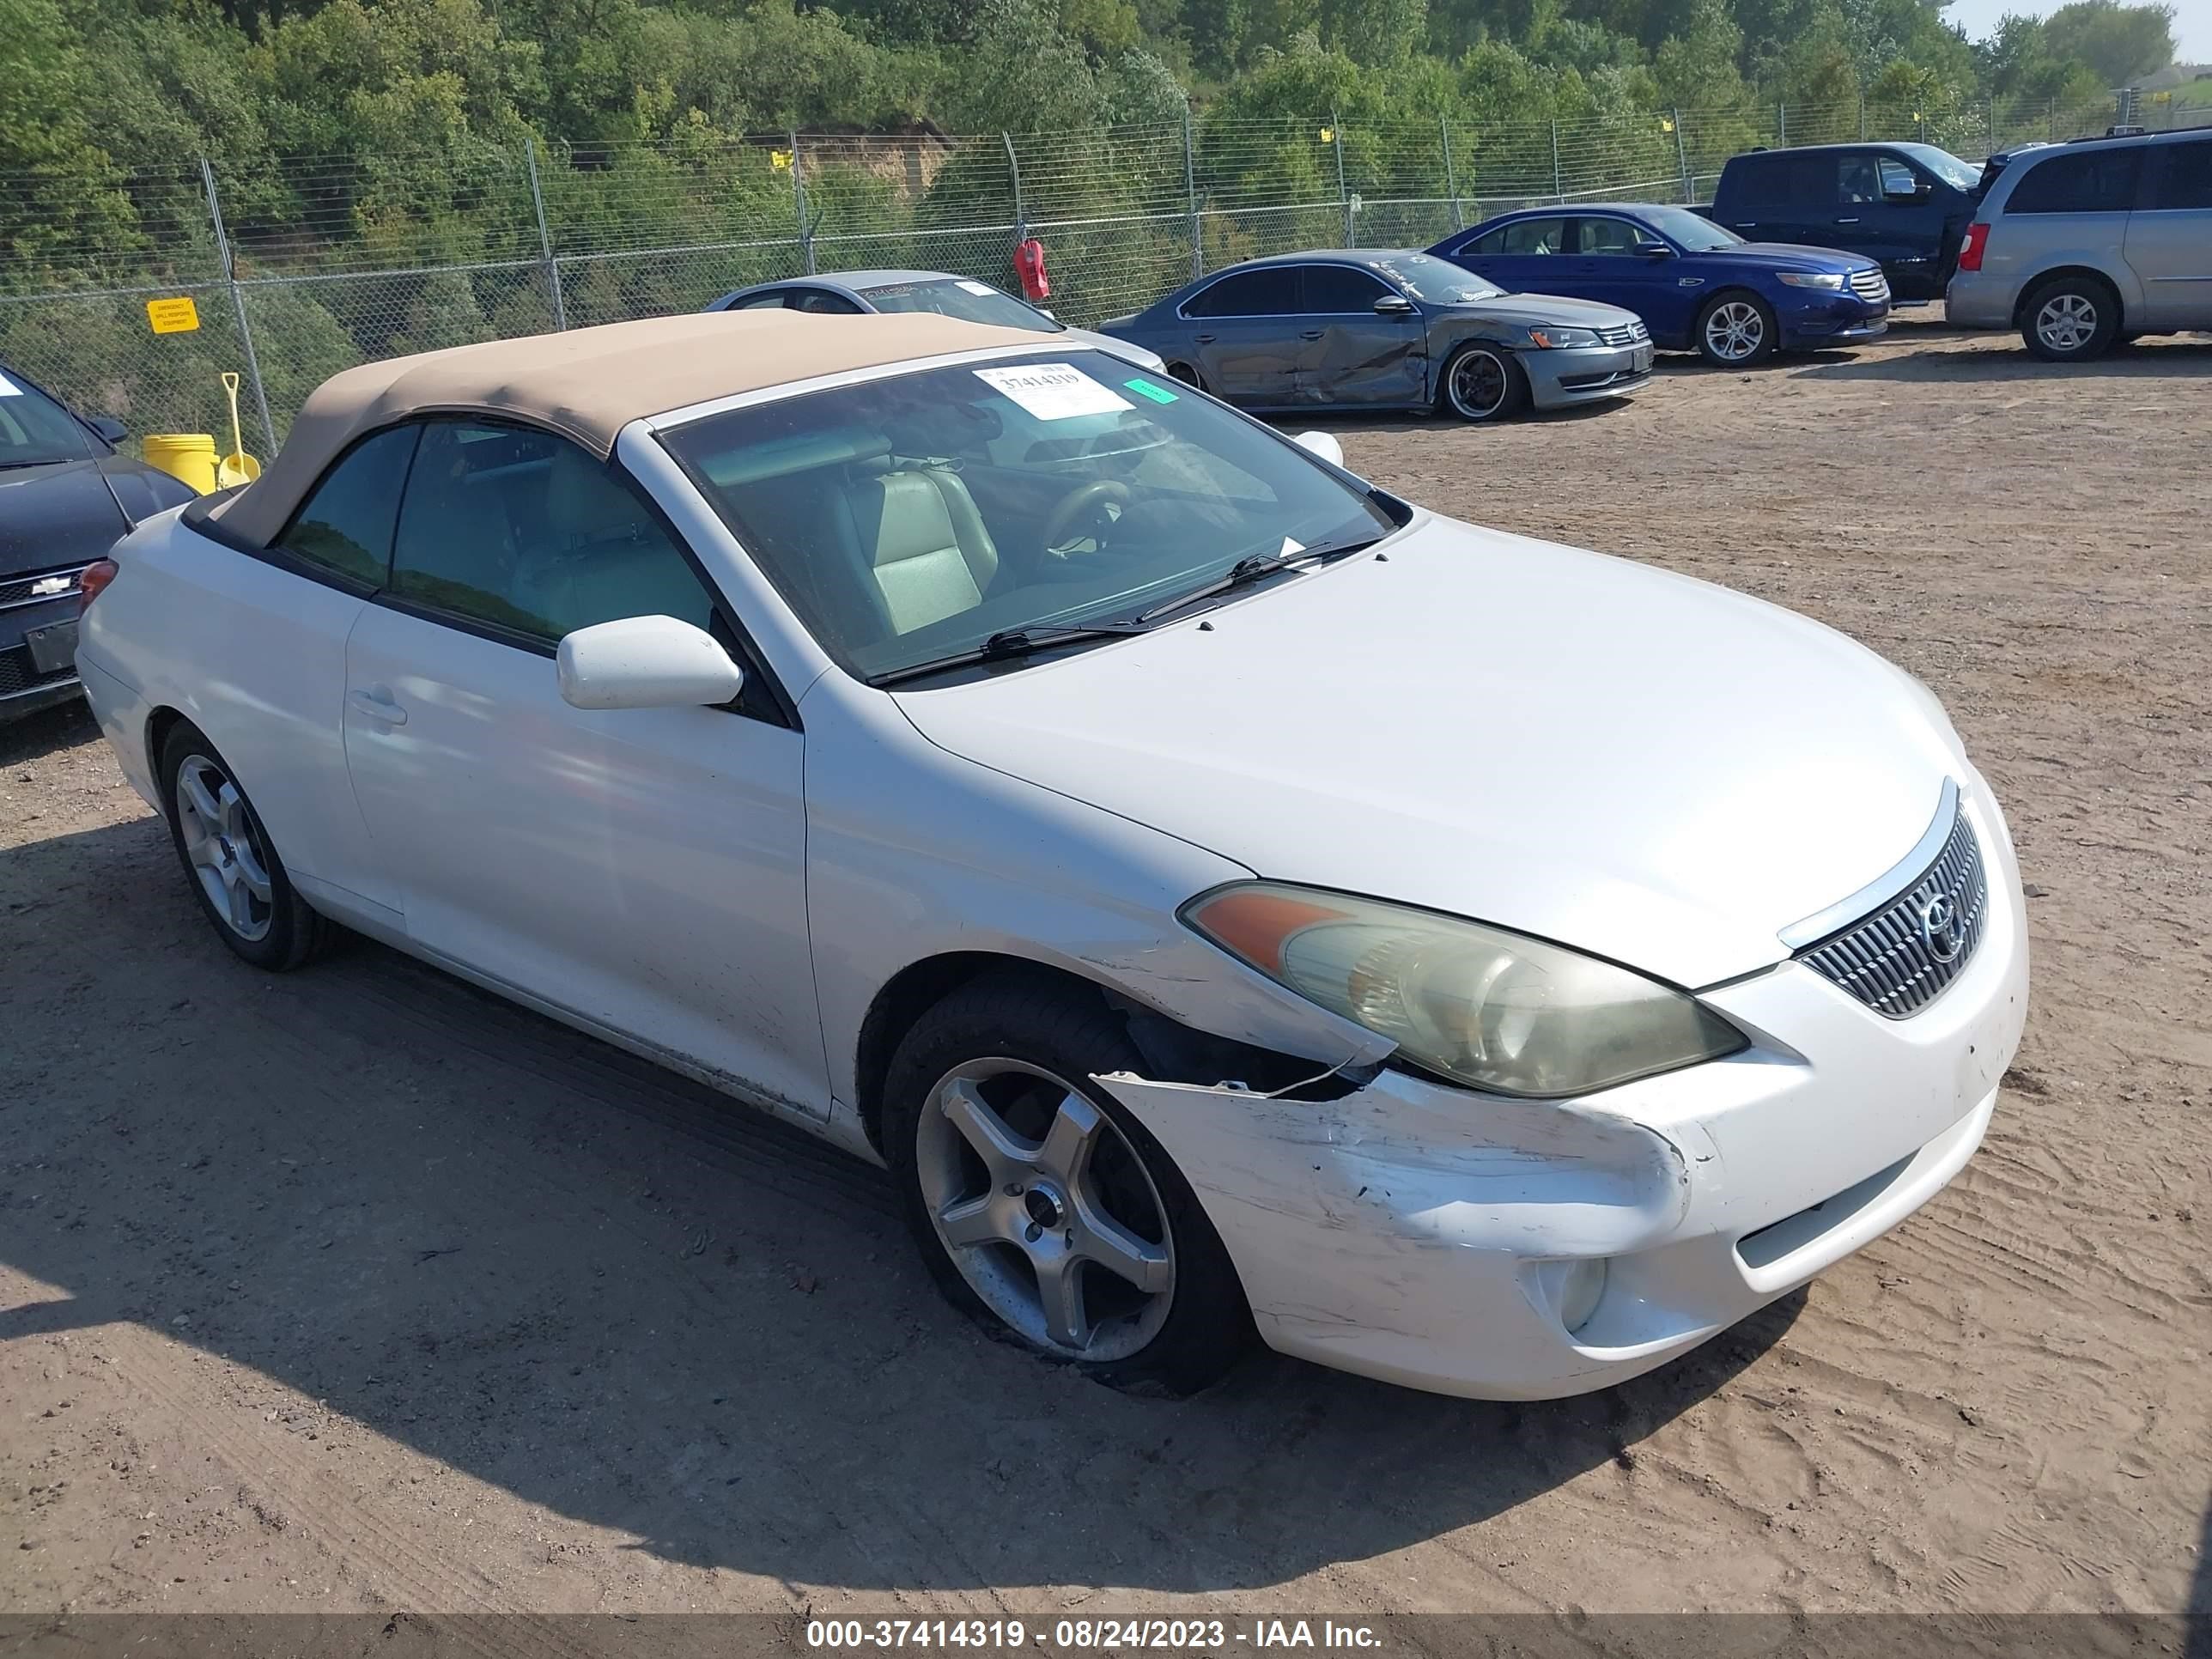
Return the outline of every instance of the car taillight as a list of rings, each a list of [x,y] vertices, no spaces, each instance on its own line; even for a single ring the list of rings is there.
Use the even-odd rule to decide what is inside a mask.
[[[88,564],[79,574],[78,582],[81,615],[118,574],[118,568],[113,560],[103,558]]]
[[[1990,228],[1987,222],[1974,222],[1969,226],[1960,249],[1957,269],[1968,272],[1978,272],[1982,267],[1984,250]]]

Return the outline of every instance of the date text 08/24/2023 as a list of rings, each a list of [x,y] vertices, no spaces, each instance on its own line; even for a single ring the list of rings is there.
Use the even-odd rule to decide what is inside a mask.
[[[1231,1621],[1216,1619],[1065,1619],[1031,1626],[1018,1620],[813,1620],[805,1628],[805,1646],[816,1650],[968,1648],[1015,1650],[1034,1644],[1054,1650],[1156,1650],[1197,1653],[1221,1653],[1242,1647],[1258,1649],[1376,1649],[1382,1645],[1381,1636],[1367,1625],[1298,1619]]]

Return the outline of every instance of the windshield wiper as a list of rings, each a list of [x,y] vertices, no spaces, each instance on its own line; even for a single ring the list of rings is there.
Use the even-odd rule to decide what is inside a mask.
[[[1239,560],[1220,579],[1139,613],[1134,621],[1144,624],[1209,598],[1231,592],[1293,567],[1342,557],[1361,550],[1384,538],[1381,534],[1345,543],[1300,548],[1294,544],[1273,555],[1253,555]]]
[[[881,687],[973,664],[1016,659],[1077,640],[1129,635],[1146,631],[1142,617],[1135,619],[1083,624],[1026,625],[995,632],[977,647],[871,677],[869,684]]]

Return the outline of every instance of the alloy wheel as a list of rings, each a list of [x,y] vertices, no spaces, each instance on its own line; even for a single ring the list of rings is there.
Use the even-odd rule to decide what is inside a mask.
[[[1474,349],[1463,352],[1451,363],[1447,381],[1447,392],[1455,410],[1468,420],[1483,420],[1495,416],[1505,403],[1510,389],[1510,370],[1498,355],[1484,350]]]
[[[1757,307],[1747,301],[1729,301],[1715,307],[1706,319],[1704,331],[1708,349],[1714,357],[1726,362],[1741,362],[1756,356],[1765,344],[1765,324]]]
[[[214,763],[204,756],[189,756],[177,770],[175,803],[183,848],[192,870],[218,919],[241,940],[257,942],[268,935],[274,915],[269,864],[258,829],[239,791]]]
[[[2056,353],[2066,354],[2081,350],[2087,345],[2094,335],[2100,320],[2094,301],[2080,292],[2069,291],[2055,295],[2039,309],[2035,323],[2038,336],[2047,348]]]
[[[933,1089],[915,1126],[916,1175],[936,1235],[968,1285],[1004,1323],[1035,1346],[1063,1358],[1109,1362],[1134,1354],[1151,1342],[1168,1316],[1176,1289],[1176,1260],[1165,1206],[1140,1159],[1109,1117],[1062,1079],[1019,1060],[995,1056],[970,1061],[947,1073]]]

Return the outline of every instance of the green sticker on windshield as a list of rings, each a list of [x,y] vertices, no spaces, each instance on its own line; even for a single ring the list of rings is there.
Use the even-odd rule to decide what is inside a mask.
[[[1178,400],[1177,394],[1139,376],[1124,381],[1125,387],[1158,404],[1167,404]]]

